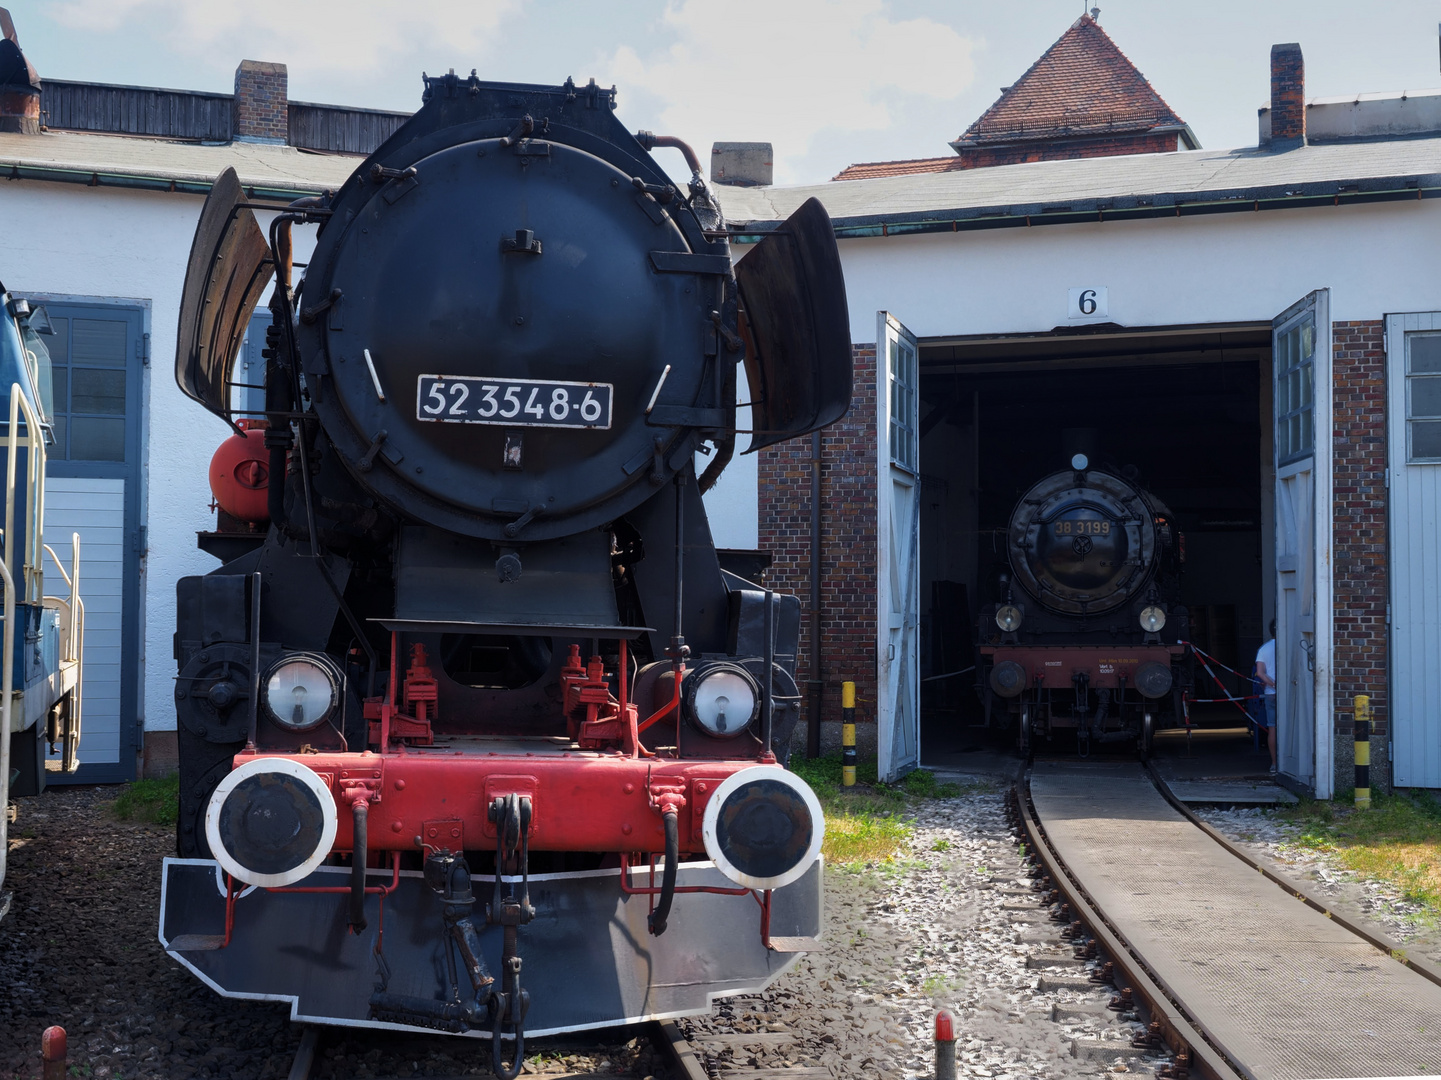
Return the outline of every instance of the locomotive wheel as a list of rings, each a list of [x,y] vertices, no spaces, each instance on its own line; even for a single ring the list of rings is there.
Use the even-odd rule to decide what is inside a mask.
[[[1143,715],[1141,732],[1138,742],[1138,749],[1140,757],[1144,760],[1150,757],[1153,748],[1154,726],[1153,714],[1148,711]]]

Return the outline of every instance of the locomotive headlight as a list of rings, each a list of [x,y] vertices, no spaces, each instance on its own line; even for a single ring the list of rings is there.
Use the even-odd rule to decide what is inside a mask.
[[[687,681],[686,700],[689,715],[696,726],[709,735],[719,738],[729,738],[739,735],[748,729],[758,715],[760,695],[757,684],[747,671],[735,664],[719,664],[704,669]]]
[[[1014,632],[1019,628],[1023,620],[1022,611],[1016,606],[1009,603],[1000,607],[996,612],[995,619],[997,626],[1004,632]]]
[[[817,859],[824,835],[824,817],[816,796],[800,777],[776,766],[752,766],[736,772],[719,784],[706,804],[702,833],[706,852],[728,879],[751,889],[778,889],[802,877]]]
[[[272,667],[266,677],[263,690],[263,702],[272,720],[285,729],[295,732],[309,731],[328,720],[337,708],[340,696],[340,679],[332,663],[326,658],[313,654],[292,654],[283,658]]]
[[[1142,629],[1149,633],[1157,633],[1166,626],[1167,617],[1164,609],[1155,605],[1149,605],[1142,610],[1139,617],[1139,622]]]

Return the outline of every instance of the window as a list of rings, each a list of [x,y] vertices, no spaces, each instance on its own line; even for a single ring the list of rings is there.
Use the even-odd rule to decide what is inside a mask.
[[[124,319],[113,319],[51,316],[55,334],[47,340],[52,362],[55,444],[48,453],[52,459],[121,462],[125,460],[126,427],[127,323]]]
[[[1284,464],[1310,455],[1313,451],[1313,361],[1316,335],[1313,317],[1309,316],[1277,336],[1277,352],[1274,358],[1275,378],[1276,451],[1278,464]]]
[[[912,344],[903,338],[893,337],[888,342],[890,409],[889,451],[892,463],[915,472],[918,468],[917,456],[918,366],[916,350]]]
[[[1408,333],[1406,337],[1406,394],[1407,460],[1411,463],[1441,463],[1441,333]]]

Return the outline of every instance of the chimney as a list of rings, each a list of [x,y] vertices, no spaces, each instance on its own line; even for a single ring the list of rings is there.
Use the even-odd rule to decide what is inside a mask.
[[[713,144],[710,174],[712,183],[733,186],[770,186],[773,181],[773,148],[771,143],[761,142],[717,142]]]
[[[283,145],[288,142],[288,73],[285,64],[243,60],[236,71],[232,118],[232,138],[237,141]]]
[[[1283,151],[1306,145],[1306,111],[1303,57],[1299,43],[1273,44],[1271,51],[1271,87],[1269,117],[1269,145],[1272,150]]]
[[[0,132],[28,134],[40,134],[40,102],[41,82],[35,70],[21,51],[14,26],[8,11],[0,7],[0,54]]]

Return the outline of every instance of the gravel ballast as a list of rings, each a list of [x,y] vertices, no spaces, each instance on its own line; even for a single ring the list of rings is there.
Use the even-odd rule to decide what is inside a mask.
[[[965,783],[963,795],[914,804],[915,829],[904,852],[884,869],[828,867],[825,942],[762,993],[719,1000],[712,1015],[680,1023],[712,1077],[742,1077],[784,1069],[793,1077],[930,1077],[933,1066],[932,1023],[937,1007],[956,1015],[959,1075],[997,1080],[1046,1080],[1154,1070],[1163,1059],[1142,1057],[1128,1046],[1137,1018],[1106,1009],[1114,988],[1088,983],[1094,964],[1079,962],[1033,888],[1007,823],[1001,783],[982,779]],[[286,1077],[303,1030],[288,1021],[288,1005],[223,1000],[165,955],[155,938],[161,859],[174,848],[170,830],[114,820],[115,788],[61,788],[18,802],[7,885],[16,892],[14,909],[0,926],[0,1079],[39,1077],[39,1033],[52,1022],[68,1028],[72,1062],[97,1080]],[[1329,855],[1297,844],[1298,829],[1262,810],[1203,810],[1203,818],[1284,873],[1310,881],[1342,910],[1375,924],[1407,946],[1441,961],[1441,934],[1389,885],[1359,879]],[[472,1040],[344,1031],[326,1032],[316,1074],[324,1078],[487,1075],[484,1048]],[[536,1045],[526,1075],[666,1077],[664,1061],[635,1030]]]
[[[1080,964],[1032,887],[1005,819],[1002,786],[983,780],[966,784],[965,795],[920,803],[909,847],[888,870],[853,872],[828,868],[825,949],[803,959],[765,993],[721,1001],[712,1017],[682,1021],[682,1026],[715,1077],[742,1076],[761,1067],[805,1069],[814,1077],[931,1077],[934,1064],[933,1023],[937,1008],[949,1008],[956,1017],[958,1076],[1014,1080],[1095,1076],[1113,1072],[1152,1071],[1163,1059],[1139,1057],[1128,1042],[1141,1025],[1106,1008],[1115,990],[1086,982],[1095,965]]]
[[[175,849],[172,829],[116,821],[111,808],[119,788],[53,788],[38,798],[18,799],[19,819],[12,825],[6,887],[16,894],[11,912],[0,924],[0,1079],[27,1080],[40,1077],[40,1034],[55,1023],[67,1028],[72,1076],[106,1080],[188,1080],[193,1077],[262,1080],[287,1076],[304,1029],[289,1022],[289,1005],[224,999],[167,956],[157,941],[161,861]],[[476,1039],[325,1029],[314,1075],[321,1078],[416,1076],[489,1076],[489,1044]],[[663,1058],[632,1030],[536,1044],[528,1049],[542,1059],[528,1075],[665,1077]]]

